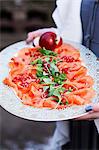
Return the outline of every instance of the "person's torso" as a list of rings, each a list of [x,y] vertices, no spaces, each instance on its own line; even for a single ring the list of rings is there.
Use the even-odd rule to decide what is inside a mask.
[[[82,0],[81,9],[81,19],[82,23],[83,35],[83,39],[82,44],[88,47],[89,48],[99,57],[99,0]]]

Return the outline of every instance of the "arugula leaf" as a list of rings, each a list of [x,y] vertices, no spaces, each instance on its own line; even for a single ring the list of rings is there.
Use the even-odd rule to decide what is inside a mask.
[[[42,60],[38,58],[38,59],[35,60],[30,63],[31,65],[38,64],[43,64]]]
[[[29,64],[33,65],[37,63],[37,59],[33,61]]]
[[[53,100],[58,101],[59,101],[59,99],[55,97],[53,97]]]
[[[51,62],[50,65],[51,66],[50,70],[54,69],[55,72],[59,72],[59,70],[57,66],[55,64]]]
[[[56,99],[55,101],[60,104],[64,104],[60,101],[59,100],[59,99]]]
[[[54,77],[56,72],[55,72],[54,68],[52,68],[50,69],[53,77]]]
[[[53,77],[55,77],[55,73],[59,73],[59,69],[58,68],[55,64],[51,62],[50,65],[50,70]]]
[[[36,74],[37,77],[42,77],[43,73],[43,72],[38,70]]]
[[[43,74],[42,79],[47,78],[49,79],[49,76],[45,75],[44,76]]]
[[[50,87],[48,86],[44,86],[43,89],[44,92]]]
[[[53,59],[52,62],[52,63],[57,64],[57,60]]]
[[[43,80],[46,84],[51,82],[53,81],[49,78],[43,78]]]
[[[46,75],[41,74],[43,75],[39,77],[41,78],[40,79],[41,83],[46,83],[42,80],[45,78],[50,78]]]
[[[60,92],[64,92],[65,90],[65,88],[60,86],[59,90]]]
[[[53,85],[50,85],[49,92],[49,96],[53,96],[53,93],[55,89]]]
[[[39,75],[38,77],[40,78],[40,82],[41,84],[45,84],[45,83],[50,85],[54,85],[55,83],[56,82],[52,82],[52,81],[49,77],[49,76],[41,74],[42,76]]]
[[[40,59],[38,59],[37,62],[37,64],[43,64],[43,61]]]
[[[69,94],[74,90],[70,88],[71,89],[67,89],[69,90],[65,93],[68,94]]]
[[[50,55],[55,56],[58,55],[54,52],[53,51],[40,48],[39,47],[39,51],[44,55]]]
[[[60,84],[64,83],[57,77],[54,77],[54,81],[59,84]]]
[[[69,87],[68,91],[71,92],[74,90],[70,88]]]
[[[48,66],[46,66],[48,72],[51,76],[51,74],[50,70]]]
[[[42,64],[37,64],[37,70],[42,71],[43,71],[43,69]]]
[[[50,85],[49,94],[49,96],[53,96],[53,95],[58,97],[60,100],[60,95],[61,97],[60,92],[64,92],[65,88],[64,88],[61,86],[60,86],[56,88],[52,85]]]
[[[63,84],[63,82],[66,78],[66,74],[61,73],[63,74],[56,73],[56,77],[54,74],[54,81],[59,84]]]
[[[64,61],[58,58],[57,61],[57,63],[62,62]]]
[[[70,104],[68,103],[70,102],[66,101],[66,105]]]
[[[44,61],[49,62],[50,58],[48,57],[44,59],[46,60]]]
[[[42,64],[38,64],[37,67],[37,71],[36,76],[38,77],[42,77],[43,73],[43,71]]]
[[[59,79],[63,81],[64,79],[65,81],[66,76],[67,75],[63,73],[59,75]]]
[[[56,98],[57,103],[58,102],[55,108],[57,108],[58,104],[62,104],[61,99],[62,101],[61,96],[61,92],[64,92],[65,88],[64,87],[63,88],[61,84],[59,87],[55,88],[55,86],[51,85],[50,84],[49,92],[49,96],[54,96],[58,97],[58,101]]]
[[[48,75],[48,72],[47,74],[44,70],[43,73],[44,76]]]
[[[58,97],[60,100],[60,95],[61,97],[60,92],[58,88],[55,90],[54,89],[53,95]]]

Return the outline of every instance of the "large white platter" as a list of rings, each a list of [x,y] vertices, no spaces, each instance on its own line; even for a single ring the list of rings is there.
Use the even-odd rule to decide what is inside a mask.
[[[12,114],[25,119],[40,121],[55,121],[66,120],[76,118],[86,114],[85,110],[85,106],[74,106],[67,108],[63,110],[58,110],[54,109],[52,110],[46,109],[42,109],[34,108],[30,106],[23,105],[20,100],[19,100],[11,89],[2,83],[2,80],[7,76],[9,71],[8,64],[8,63],[15,53],[22,48],[27,47],[32,47],[32,44],[28,45],[24,42],[26,41],[22,41],[20,42],[19,42],[9,46],[3,50],[0,54],[0,103],[1,105],[4,109]],[[94,88],[96,91],[96,96],[92,101],[92,103],[98,103],[99,101],[99,61],[96,57],[92,52],[92,51],[81,45],[76,43],[70,43],[75,47],[79,49],[81,54],[81,57],[84,61],[88,70],[90,75],[94,78],[95,84],[94,83]]]

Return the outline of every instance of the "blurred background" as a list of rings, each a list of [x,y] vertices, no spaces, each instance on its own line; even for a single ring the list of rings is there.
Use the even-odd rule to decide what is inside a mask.
[[[35,29],[47,27],[54,26],[53,19],[52,21],[51,15],[55,7],[55,0],[0,0],[0,32],[1,38],[0,49],[1,49],[12,43],[22,40],[25,40],[26,38],[27,33],[30,31],[37,30]]]
[[[0,0],[0,51],[2,51],[5,47],[18,41],[25,40],[28,32],[41,28],[55,26],[55,25],[51,17],[51,15],[55,7],[55,0]],[[35,127],[39,126],[39,123],[22,119],[12,115],[5,111],[4,109],[0,108],[0,150],[38,150],[38,149],[35,148],[35,143],[32,142],[38,139],[42,144],[42,139],[40,139],[36,132],[39,128],[38,129]],[[70,126],[71,132],[71,142],[68,144],[63,146],[63,150],[98,150],[99,146],[99,135],[98,135],[94,124],[93,121],[79,121],[71,121]],[[40,122],[40,128],[42,128],[42,133],[40,129],[40,135],[45,134],[49,135],[48,134],[48,132],[52,135],[55,128],[55,123],[49,123],[49,126],[47,127],[48,131],[45,131],[47,124],[42,122],[41,124]],[[43,150],[44,149],[39,149],[39,150]]]

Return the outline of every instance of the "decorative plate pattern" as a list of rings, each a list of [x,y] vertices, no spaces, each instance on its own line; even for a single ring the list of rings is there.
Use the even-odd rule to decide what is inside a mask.
[[[33,45],[28,45],[24,42],[26,41],[22,41],[9,46],[2,51],[0,55],[0,103],[3,108],[9,112],[17,116],[25,119],[41,121],[55,121],[72,119],[86,114],[85,110],[85,106],[72,106],[62,110],[53,109],[53,110],[48,109],[44,109],[34,108],[30,106],[23,105],[20,100],[16,96],[12,89],[11,89],[2,83],[2,81],[8,74],[9,69],[7,65],[11,58],[16,52],[22,48],[26,47],[30,47]],[[98,103],[99,101],[99,86],[98,88],[99,82],[99,61],[96,56],[92,53],[92,51],[81,45],[76,43],[71,42],[67,42],[70,43],[80,50],[81,56],[85,63],[87,68],[88,68],[89,74],[93,77],[95,81],[94,88],[96,91],[96,95],[94,99],[91,101],[94,103]]]

